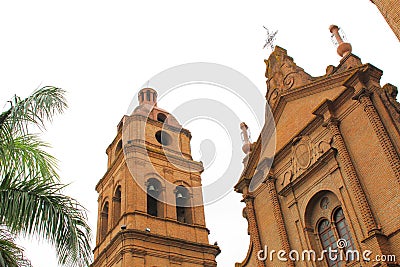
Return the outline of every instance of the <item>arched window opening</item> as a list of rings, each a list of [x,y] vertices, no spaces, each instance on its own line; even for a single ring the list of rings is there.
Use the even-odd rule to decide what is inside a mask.
[[[336,239],[332,230],[330,222],[326,219],[324,219],[319,223],[318,228],[318,232],[321,243],[322,246],[324,250],[328,251],[337,249],[337,246]],[[329,267],[338,267],[339,262],[338,260],[334,260],[329,257],[326,258]]]
[[[172,140],[170,135],[167,133],[163,131],[157,131],[155,135],[156,140],[161,144],[166,146],[171,144]]]
[[[120,140],[117,144],[115,151],[115,157],[122,149],[122,140]]]
[[[338,235],[340,239],[344,239],[347,243],[346,244],[345,251],[350,250],[355,250],[353,239],[352,239],[350,230],[345,218],[342,208],[338,208],[335,212],[333,217],[334,217],[335,224]],[[349,252],[347,260],[350,261],[354,260],[354,256],[351,252],[350,254]]]
[[[164,123],[167,118],[167,116],[166,115],[162,113],[158,113],[157,116],[157,120],[163,123]]]
[[[103,207],[101,214],[101,223],[100,228],[101,226],[100,233],[100,238],[102,241],[105,237],[108,231],[108,222],[109,206],[108,202],[106,202]]]
[[[115,192],[113,199],[113,216],[114,224],[116,224],[119,220],[121,216],[121,186],[118,186]]]
[[[146,97],[147,101],[150,101],[150,91],[146,91]]]
[[[175,190],[176,204],[176,209],[177,219],[179,222],[191,224],[192,222],[192,218],[190,202],[190,198],[189,191],[183,186],[177,186]]]
[[[154,178],[150,178],[147,182],[146,184],[147,188],[147,213],[150,215],[159,217],[163,217],[163,205],[161,200],[160,202],[161,188],[162,190],[161,184],[158,180]]]

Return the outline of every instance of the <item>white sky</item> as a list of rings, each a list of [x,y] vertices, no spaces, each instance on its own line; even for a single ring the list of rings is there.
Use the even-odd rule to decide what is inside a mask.
[[[327,65],[337,65],[340,59],[330,40],[329,25],[336,24],[343,28],[353,47],[353,52],[361,58],[364,63],[368,62],[383,70],[382,85],[389,82],[399,86],[398,64],[400,52],[399,42],[377,9],[369,0],[303,1],[251,1],[250,5],[242,1],[139,1],[47,1],[1,1],[0,6],[0,99],[1,108],[12,95],[26,96],[40,85],[53,85],[67,89],[69,108],[65,114],[57,117],[43,137],[53,145],[52,153],[60,160],[60,172],[63,183],[73,182],[65,192],[78,199],[89,211],[89,221],[95,234],[97,213],[97,194],[93,188],[106,171],[106,160],[105,150],[116,134],[116,126],[139,88],[151,77],[164,69],[180,64],[199,61],[219,63],[238,70],[252,80],[264,94],[266,90],[264,74],[265,70],[264,59],[268,57],[268,50],[262,50],[265,37],[264,25],[278,32],[276,44],[285,48],[298,65],[314,76],[323,75]],[[210,244],[217,240],[223,252],[217,257],[219,266],[232,266],[236,262],[244,259],[249,241],[246,231],[246,222],[241,215],[243,206],[240,194],[232,193],[221,201],[206,207],[207,226],[211,230]],[[27,256],[36,267],[57,266],[52,248],[42,242],[24,242]],[[239,129],[236,137],[231,137],[232,141],[240,142]]]

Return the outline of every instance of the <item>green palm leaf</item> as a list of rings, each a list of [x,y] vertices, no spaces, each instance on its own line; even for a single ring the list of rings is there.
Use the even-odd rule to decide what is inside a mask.
[[[19,173],[22,180],[25,177],[32,176],[41,177],[50,180],[58,179],[58,175],[56,171],[57,160],[43,149],[50,147],[48,144],[40,140],[39,135],[35,134],[26,134],[28,135],[15,136],[10,140],[0,138],[2,142],[0,148],[0,174],[11,173]]]
[[[34,91],[28,98],[22,99],[16,96],[10,101],[11,107],[0,115],[0,227],[6,227],[0,236],[0,267],[29,266],[27,261],[21,257],[23,250],[16,245],[10,235],[4,234],[7,228],[13,235],[20,234],[30,236],[34,235],[47,240],[55,246],[60,264],[64,266],[87,266],[91,258],[90,242],[91,232],[87,224],[86,211],[77,201],[61,193],[63,185],[56,183],[58,180],[56,159],[45,151],[50,145],[40,140],[39,135],[28,132],[36,127],[40,130],[45,130],[44,122],[52,120],[54,115],[62,112],[67,106],[64,95],[65,91],[59,88],[47,86]]]
[[[53,182],[34,178],[34,177],[24,181],[8,177],[3,179],[0,185],[0,224],[6,225],[12,233],[20,233],[23,235],[36,235],[47,240],[55,246],[60,264],[66,266],[87,266],[90,262],[91,258],[90,241],[91,232],[89,227],[86,222],[86,217],[84,208],[75,200],[60,193],[64,186]]]
[[[0,228],[0,267],[31,267],[30,262],[24,258],[23,253],[23,249],[19,247],[14,243],[14,239],[12,235],[6,229]]]
[[[22,99],[20,97],[16,96],[10,101],[11,105],[10,109],[4,112],[0,116],[0,128],[6,125],[14,131],[12,132],[27,133],[29,124],[35,125],[42,129],[46,128],[44,124],[46,120],[51,121],[56,113],[61,113],[68,107],[65,98],[65,90],[56,87],[46,86],[34,91],[29,97]]]
[[[0,115],[0,174],[8,173],[12,169],[21,173],[39,174],[45,179],[57,179],[56,166],[56,160],[42,149],[49,146],[40,140],[37,135],[28,134],[28,128],[36,127],[41,130],[45,129],[45,120],[52,121],[54,115],[58,113],[62,113],[67,106],[65,98],[65,90],[51,86],[47,86],[36,90],[28,97],[24,99],[16,96],[10,101],[11,107]]]

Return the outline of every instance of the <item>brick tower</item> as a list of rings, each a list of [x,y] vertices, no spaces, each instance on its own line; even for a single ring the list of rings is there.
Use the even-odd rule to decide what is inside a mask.
[[[118,126],[117,135],[106,151],[108,158],[108,170],[95,187],[98,194],[98,218],[96,244],[94,251],[94,263],[90,266],[95,267],[116,266],[120,267],[169,266],[193,267],[200,266],[216,266],[215,256],[220,252],[218,246],[209,244],[208,237],[209,232],[205,225],[204,211],[202,203],[201,178],[202,164],[192,159],[190,145],[191,133],[184,129],[172,115],[157,107],[157,92],[150,88],[144,88],[139,93],[139,106],[128,116],[124,116]]]

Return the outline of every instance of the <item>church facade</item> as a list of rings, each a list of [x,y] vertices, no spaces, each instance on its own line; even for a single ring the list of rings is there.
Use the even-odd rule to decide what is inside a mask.
[[[243,150],[246,154],[243,171],[234,189],[242,194],[245,207],[242,214],[248,220],[248,231],[251,241],[246,258],[235,267],[297,266],[399,266],[400,250],[400,105],[396,100],[397,88],[390,84],[380,85],[381,70],[370,64],[363,64],[357,56],[351,53],[351,45],[342,41],[335,26],[331,26],[331,31],[338,41],[338,52],[342,57],[339,66],[328,66],[324,76],[312,77],[296,64],[284,48],[276,47],[266,62],[267,93],[266,98],[273,115],[265,117],[265,124],[257,141],[253,143],[244,142]],[[276,145],[273,159],[267,150]],[[272,134],[276,134],[276,142],[272,145]],[[258,186],[251,186],[253,181],[259,181]],[[242,126],[244,134],[247,128]]]

